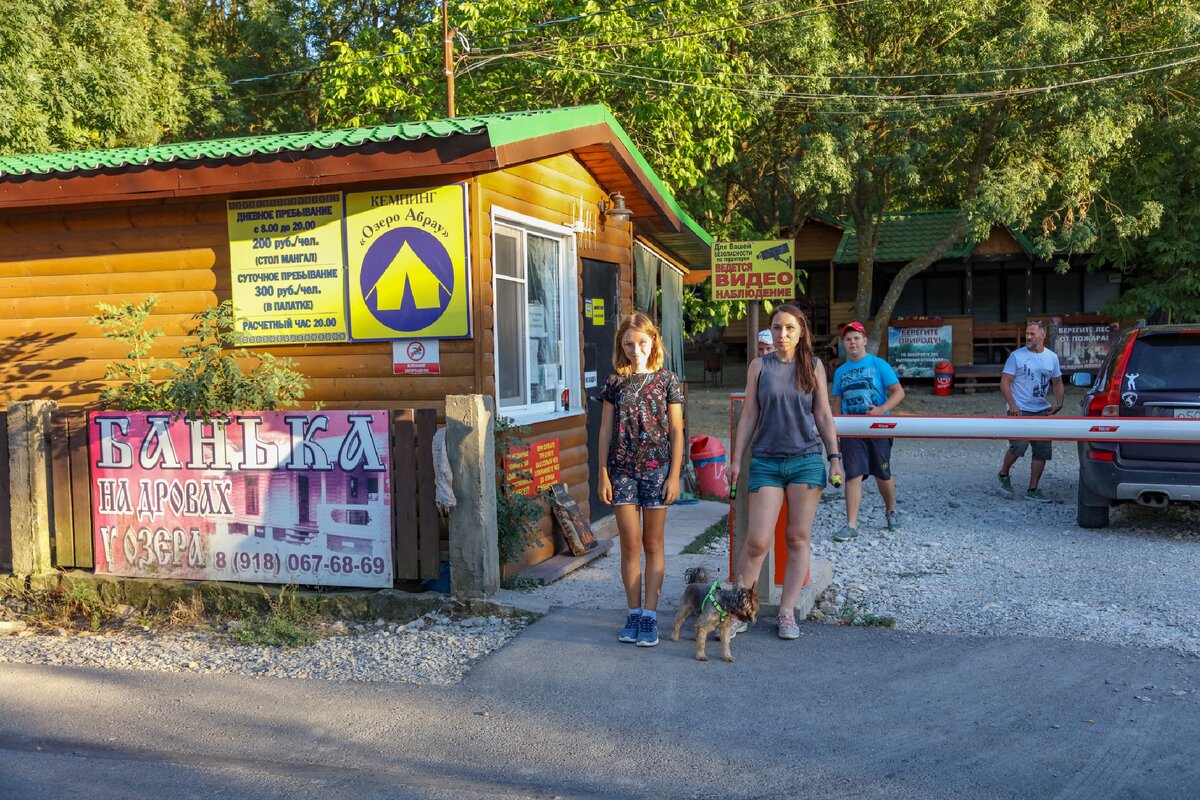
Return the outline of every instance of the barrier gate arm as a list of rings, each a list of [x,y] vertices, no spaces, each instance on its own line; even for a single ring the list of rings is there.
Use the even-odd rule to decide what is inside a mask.
[[[1200,442],[1200,420],[1164,418],[1001,416],[857,416],[834,416],[837,435],[847,437],[871,438],[992,439],[1108,442],[1145,442],[1168,443]]]

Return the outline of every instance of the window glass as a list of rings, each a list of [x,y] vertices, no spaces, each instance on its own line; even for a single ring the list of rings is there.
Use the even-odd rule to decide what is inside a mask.
[[[566,387],[571,405],[578,408],[579,365],[577,280],[571,234],[530,218],[527,222],[520,215],[504,212],[505,219],[494,224],[494,307],[496,379],[499,409],[517,418],[562,413],[561,392]]]
[[[1187,391],[1200,390],[1200,335],[1164,334],[1140,336],[1136,341],[1125,373],[1127,377],[1136,374],[1135,385],[1139,391],[1153,391],[1160,390]]]

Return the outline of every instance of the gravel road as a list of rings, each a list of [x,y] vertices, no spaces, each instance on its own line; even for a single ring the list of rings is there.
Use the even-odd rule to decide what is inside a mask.
[[[1049,504],[1003,498],[996,490],[996,476],[1005,444],[985,441],[949,442],[897,440],[893,457],[903,529],[889,534],[883,526],[883,505],[872,481],[865,487],[859,539],[835,544],[831,537],[846,519],[841,494],[828,491],[817,513],[813,554],[833,560],[835,588],[828,601],[863,605],[873,613],[893,615],[900,629],[928,632],[1051,637],[1170,649],[1200,656],[1200,510],[1176,506],[1162,511],[1126,506],[1113,511],[1109,529],[1085,530],[1075,526],[1075,493],[1078,462],[1074,443],[1057,443],[1040,487],[1053,499]],[[1027,486],[1029,461],[1026,457],[1012,469],[1014,487]]]

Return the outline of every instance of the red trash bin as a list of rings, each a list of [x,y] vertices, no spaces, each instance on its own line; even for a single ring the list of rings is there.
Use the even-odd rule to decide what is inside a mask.
[[[934,368],[934,388],[933,393],[937,396],[947,396],[951,395],[953,386],[954,372],[953,364],[948,361],[939,361]]]
[[[728,497],[728,487],[725,476],[726,468],[726,455],[721,440],[704,434],[689,438],[690,459],[696,472],[700,493],[724,499]]]

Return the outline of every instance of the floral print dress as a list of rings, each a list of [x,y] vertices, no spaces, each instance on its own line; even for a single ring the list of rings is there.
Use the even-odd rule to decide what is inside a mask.
[[[655,372],[636,374],[625,377],[614,374],[610,375],[599,395],[600,399],[614,405],[612,440],[610,444],[607,466],[610,472],[638,473],[670,466],[671,459],[668,405],[684,403],[683,393],[676,375],[669,370],[661,369]]]

